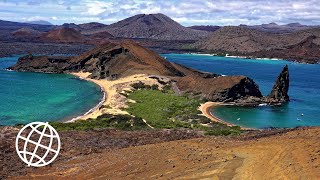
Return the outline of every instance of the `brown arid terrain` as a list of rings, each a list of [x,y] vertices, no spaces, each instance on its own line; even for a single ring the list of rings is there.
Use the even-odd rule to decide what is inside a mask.
[[[70,28],[60,28],[62,29],[57,29],[49,31],[48,33],[44,33],[41,37],[42,40],[51,42],[55,42],[72,43],[76,42],[80,43],[80,42],[84,43],[85,41],[85,37],[78,31],[74,29]]]
[[[201,135],[186,131],[173,131],[125,132],[106,130],[83,132],[62,133],[63,147],[60,157],[50,166],[42,168],[27,168],[19,162],[10,142],[4,147],[12,147],[5,149],[6,155],[6,167],[2,167],[2,174],[11,172],[15,179],[87,179],[249,179],[320,179],[320,143],[319,138],[320,128],[300,128],[293,130],[278,130],[252,131],[237,137],[201,137]],[[11,164],[15,164],[15,170],[9,168]]]
[[[280,58],[290,60],[296,60],[300,62],[313,63],[317,63],[319,59],[320,49],[319,50],[320,39],[319,41],[320,33],[320,28],[313,28],[290,33],[280,34],[276,34],[268,32],[263,32],[246,27],[226,26],[212,33],[206,38],[195,43],[195,48],[214,53],[241,56],[271,58]]]

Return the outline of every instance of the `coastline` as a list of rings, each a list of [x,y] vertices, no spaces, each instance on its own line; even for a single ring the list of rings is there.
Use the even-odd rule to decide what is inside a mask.
[[[196,55],[211,56],[223,57],[228,58],[237,58],[244,59],[259,60],[270,60],[275,61],[279,60],[286,61],[290,61],[288,60],[287,60],[279,58],[264,58],[260,57],[244,56],[232,56],[228,54],[227,54],[224,56],[219,56],[218,54],[214,53],[211,54],[198,52],[199,53],[184,53],[187,54]]]
[[[111,81],[104,79],[99,80],[88,78],[91,73],[85,72],[80,72],[76,73],[69,73],[81,79],[92,82],[99,86],[104,95],[100,102],[94,107],[84,114],[66,121],[68,123],[76,121],[81,119],[84,120],[97,118],[99,116],[106,113],[117,115],[122,114],[129,114],[129,113],[121,109],[126,106],[127,99],[121,98],[120,92],[124,90],[131,90],[130,84],[135,82],[142,81],[153,84],[156,83],[154,79],[150,79],[148,75],[144,74],[140,74],[127,77],[116,80]],[[218,122],[226,125],[230,127],[234,126],[238,126],[238,125],[227,122],[220,118],[214,115],[210,110],[215,107],[225,105],[220,102],[207,102],[200,105],[199,109],[202,113],[203,116],[205,116],[214,122]],[[240,126],[242,130],[256,130],[256,129]]]
[[[98,110],[98,109],[102,107],[106,100],[106,97],[107,95],[104,89],[102,89],[104,88],[100,86],[100,90],[103,94],[103,96],[98,104],[92,108],[82,115],[75,117],[70,120],[64,121],[68,123],[74,122],[80,119],[84,118],[88,115]],[[83,78],[77,77],[81,79]]]
[[[214,122],[218,122],[226,125],[230,127],[235,126],[239,126],[225,121],[219,118],[212,113],[211,112],[210,110],[215,107],[224,105],[223,103],[217,102],[207,102],[205,103],[200,105],[199,109],[202,113],[202,115],[207,117],[208,118],[212,121]],[[240,126],[242,130],[256,130],[258,129],[249,128],[241,126]]]
[[[98,80],[89,78],[87,77],[92,73],[86,72],[79,72],[77,73],[69,73],[72,75],[84,80],[86,80],[94,83],[100,87],[104,94],[102,100],[94,107],[84,114],[75,118],[66,121],[67,123],[82,119],[82,120],[86,120],[91,118],[94,119],[101,115],[106,113],[115,115],[124,114],[130,114],[126,111],[122,110],[123,108],[127,107],[126,102],[131,101],[121,95],[121,91],[129,91],[133,88],[130,85],[137,82],[142,81],[147,84],[158,84],[156,80],[149,78],[149,76],[145,74],[139,74],[126,77],[111,81],[106,79],[102,79]]]
[[[91,73],[85,74],[87,73],[69,73],[72,75],[82,80],[88,81],[92,82],[100,87],[101,92],[102,90],[103,96],[100,102],[88,111],[82,115],[78,116],[64,122],[69,123],[74,122],[81,119],[87,119],[91,118],[90,115],[98,113],[99,110],[101,106],[103,106],[106,101],[107,97],[107,93],[104,88],[104,87],[88,78],[87,78],[90,74]]]

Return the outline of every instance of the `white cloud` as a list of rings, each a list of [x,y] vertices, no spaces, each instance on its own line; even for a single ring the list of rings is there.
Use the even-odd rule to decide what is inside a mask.
[[[298,22],[305,24],[320,24],[320,1],[316,0],[289,0],[285,1],[279,0],[248,0],[244,1],[230,0],[165,0],[161,1],[153,0],[28,0],[24,1],[16,0],[4,1],[6,0],[0,0],[0,17],[9,20],[19,20],[37,18],[44,18],[58,24],[74,21],[78,22],[97,21],[107,23],[111,23],[128,17],[137,14],[163,13],[185,25],[201,24],[224,25],[253,24],[257,24],[275,22],[280,24]]]
[[[89,1],[85,2],[85,3],[87,7],[87,11],[88,15],[92,15],[93,16],[98,15],[106,11],[112,7],[113,7],[113,3],[111,2],[95,1]]]

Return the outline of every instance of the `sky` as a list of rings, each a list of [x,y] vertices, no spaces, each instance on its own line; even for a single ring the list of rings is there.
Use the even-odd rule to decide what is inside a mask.
[[[0,19],[20,22],[42,20],[48,21],[54,24],[72,23],[100,22],[106,24],[110,24],[131,16],[138,14],[146,14],[161,13],[166,15],[185,26],[198,25],[221,25],[219,26],[245,24],[249,25],[264,24],[274,22],[280,24],[294,23],[296,22],[308,25],[320,25],[320,0],[244,0],[240,1],[230,0],[163,0],[159,1],[155,0],[22,0],[0,0]]]

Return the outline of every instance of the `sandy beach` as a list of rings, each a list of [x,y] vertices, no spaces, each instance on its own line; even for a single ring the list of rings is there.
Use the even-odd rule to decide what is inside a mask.
[[[96,118],[101,115],[106,113],[111,114],[117,115],[122,114],[130,114],[122,109],[127,107],[126,103],[130,100],[120,94],[121,92],[126,91],[131,91],[132,89],[131,84],[141,81],[149,85],[158,84],[160,88],[162,85],[158,83],[155,79],[150,78],[149,75],[143,74],[139,74],[126,77],[115,80],[105,80],[107,79],[98,80],[89,78],[87,77],[91,74],[87,72],[81,72],[77,73],[70,73],[73,75],[85,80],[90,81],[100,86],[104,94],[104,96],[101,102],[87,113],[83,115],[66,122],[73,122],[80,119],[85,120],[92,118],[92,119]],[[223,104],[219,102],[206,102],[199,107],[199,109],[202,113],[206,117],[215,122],[226,124],[228,126],[236,126],[235,124],[229,123],[222,120],[211,113],[210,109],[216,106],[220,106]],[[250,130],[251,128],[240,127],[244,130]]]
[[[199,106],[199,110],[203,113],[202,114],[211,120],[215,122],[217,122],[225,124],[228,126],[237,126],[231,123],[228,123],[217,117],[213,115],[210,111],[210,109],[216,107],[214,106],[218,106],[222,105],[221,103],[217,102],[207,102],[203,104],[202,103],[200,107]]]
[[[210,112],[211,108],[215,108],[214,107],[223,105],[223,103],[217,102],[207,102],[203,104],[202,103],[200,107],[199,108],[199,109],[202,113],[202,115],[206,116],[206,117],[215,122],[217,122],[225,124],[228,126],[237,126],[237,125],[230,123],[227,122],[217,117],[212,113]],[[244,130],[258,130],[256,129],[244,127],[241,126],[241,129]]]
[[[108,80],[104,79],[98,80],[89,78],[87,77],[91,74],[87,72],[81,72],[77,73],[70,73],[73,75],[85,80],[90,81],[100,86],[105,95],[103,100],[100,103],[100,104],[84,115],[73,119],[67,122],[72,122],[80,119],[85,120],[92,118],[96,118],[101,115],[106,113],[113,114],[128,114],[128,112],[120,110],[127,107],[126,102],[127,104],[128,99],[121,95],[120,93],[124,91],[131,91],[133,87],[129,86],[140,81],[148,85],[157,84],[161,87],[156,80],[151,78],[145,74],[139,74],[126,77],[115,80]]]

